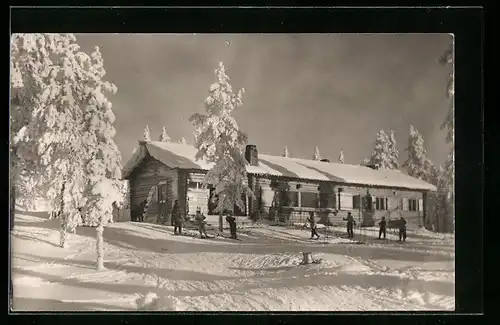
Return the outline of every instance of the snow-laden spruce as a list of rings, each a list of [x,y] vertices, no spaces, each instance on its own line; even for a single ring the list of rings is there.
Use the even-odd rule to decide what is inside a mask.
[[[390,169],[399,169],[399,151],[397,148],[397,144],[395,136],[395,132],[392,130],[390,130],[389,139],[389,143],[388,148],[389,156],[388,160],[389,160]]]
[[[368,165],[372,165],[378,168],[387,169],[394,169],[397,165],[397,159],[399,158],[394,156],[395,152],[391,148],[391,139],[383,129],[377,133],[374,148],[370,156],[367,161],[363,161]]]
[[[290,156],[289,151],[287,145],[285,145],[283,155],[283,157],[289,158]]]
[[[425,181],[430,181],[430,169],[431,163],[427,155],[426,150],[424,146],[424,141],[422,136],[415,127],[414,128],[411,124],[409,130],[408,147],[405,149],[408,155],[407,160],[403,163],[403,167],[407,169],[408,175],[421,179]]]
[[[144,130],[144,136],[143,134],[144,141],[149,142],[151,142],[151,137],[150,130],[148,125],[147,124]]]
[[[179,141],[180,144],[187,144],[187,140],[183,137],[181,137],[181,139]]]
[[[320,154],[318,146],[316,146],[315,149],[315,151],[313,155],[313,160],[319,161],[320,159],[321,161],[321,154]]]
[[[345,160],[344,153],[344,152],[345,151],[341,150],[338,158],[338,162],[342,164],[343,164]]]
[[[243,210],[245,203],[241,198],[245,195],[249,195],[254,200],[254,195],[246,183],[246,161],[244,157],[244,151],[247,140],[247,136],[239,130],[238,125],[232,114],[233,110],[242,105],[242,96],[244,89],[234,92],[229,82],[230,78],[226,73],[222,61],[215,70],[216,82],[209,87],[209,95],[205,101],[206,114],[195,113],[189,118],[195,127],[200,130],[196,140],[195,146],[198,150],[196,159],[204,159],[209,163],[214,163],[212,169],[208,171],[204,181],[206,185],[210,184],[215,186],[215,194],[218,198],[215,211],[219,213],[219,230],[222,231],[222,214],[224,210],[233,210],[235,204]]]
[[[64,246],[67,231],[73,231],[82,221],[87,224],[97,226],[97,243],[98,267],[103,268],[103,256],[102,237],[103,227],[112,219],[112,202],[120,203],[123,199],[120,190],[121,156],[113,139],[115,132],[113,125],[115,117],[111,109],[111,104],[104,94],[116,92],[116,86],[101,79],[105,76],[102,57],[97,46],[90,55],[80,51],[74,34],[17,34],[12,37],[11,86],[13,95],[20,107],[29,106],[24,113],[24,122],[15,132],[15,149],[20,161],[37,172],[38,176],[35,180],[39,188],[48,188],[46,195],[50,200],[52,208],[61,212],[61,246]],[[29,93],[30,99],[23,98]]]
[[[444,53],[440,58],[440,64],[445,65],[451,66],[451,70],[448,76],[448,81],[446,89],[446,94],[450,101],[450,105],[446,116],[441,126],[441,129],[447,128],[447,136],[446,140],[450,143],[454,144],[454,90],[454,47],[453,36],[452,41],[450,46]]]
[[[159,141],[164,142],[170,142],[171,140],[171,139],[168,134],[165,126],[163,126],[162,129],[159,139]]]
[[[30,179],[31,184],[38,189],[48,189],[46,193],[39,193],[51,201],[52,208],[61,212],[61,246],[64,246],[65,234],[67,230],[74,230],[74,225],[78,224],[76,211],[83,201],[82,192],[85,181],[85,175],[82,157],[84,144],[82,140],[84,115],[80,107],[80,98],[85,96],[85,88],[82,83],[75,81],[87,78],[89,72],[81,68],[74,69],[85,61],[85,56],[80,53],[73,34],[14,34],[12,38],[11,75],[11,108],[13,120],[13,144],[15,152],[15,163],[32,172]]]

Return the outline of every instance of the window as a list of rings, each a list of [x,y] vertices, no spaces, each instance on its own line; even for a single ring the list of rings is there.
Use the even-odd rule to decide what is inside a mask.
[[[348,193],[342,192],[340,194],[340,205],[339,209],[344,210],[352,210],[353,206],[353,198],[352,194]]]
[[[353,209],[359,210],[361,207],[361,197],[360,195],[356,195],[352,197],[352,198],[353,204],[352,202]]]
[[[384,197],[377,197],[375,201],[376,209],[377,210],[386,210],[388,209],[387,205],[388,201],[388,199]]]
[[[419,211],[419,201],[415,199],[407,199],[408,205],[408,209],[405,211],[413,211],[411,212]]]
[[[318,207],[318,194],[314,192],[302,192],[300,193],[301,197],[301,207],[316,208]]]

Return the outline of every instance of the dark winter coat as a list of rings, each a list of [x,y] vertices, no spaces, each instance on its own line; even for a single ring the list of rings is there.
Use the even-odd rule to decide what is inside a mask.
[[[182,223],[182,217],[179,205],[175,203],[172,209],[172,217],[174,222],[178,224]]]
[[[307,222],[310,224],[311,228],[315,228],[317,224],[316,225],[316,221],[314,217],[312,216],[311,218],[311,216],[307,218]]]
[[[400,218],[399,224],[399,228],[401,231],[405,231],[406,229],[407,222],[406,221],[403,217],[401,220]]]
[[[227,216],[226,219],[227,222],[231,225],[235,223],[235,218],[232,216]]]
[[[353,215],[348,215],[347,218],[342,219],[346,221],[347,221],[348,224],[356,224],[356,222],[355,222],[353,217],[351,216]]]
[[[386,221],[387,220],[381,220],[379,223],[379,225],[381,229],[385,229],[387,224]]]
[[[200,225],[205,223],[205,221],[203,221],[207,218],[205,216],[201,214],[197,214],[195,217],[195,219],[196,223]]]

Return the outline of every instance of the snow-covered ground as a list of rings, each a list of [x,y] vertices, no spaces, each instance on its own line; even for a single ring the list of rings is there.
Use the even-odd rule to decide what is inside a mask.
[[[380,241],[372,236],[357,234],[354,240],[338,237],[345,229],[335,227],[326,237],[325,229],[319,230],[322,237],[317,241],[309,240],[309,230],[263,225],[239,229],[239,242],[223,237],[200,239],[195,230],[187,230],[185,236],[174,236],[172,227],[130,222],[110,224],[105,231],[105,271],[95,271],[95,229],[83,227],[78,229],[77,234],[69,236],[67,249],[58,247],[58,220],[47,220],[45,213],[17,213],[12,239],[12,278],[14,290],[14,310],[120,310],[125,311],[148,310],[195,311],[307,311],[454,310],[454,237],[421,231],[410,232],[407,243],[398,243],[392,240]],[[299,266],[304,251],[313,252],[314,259],[322,259],[322,263]],[[215,236],[215,231],[209,228],[209,235]]]

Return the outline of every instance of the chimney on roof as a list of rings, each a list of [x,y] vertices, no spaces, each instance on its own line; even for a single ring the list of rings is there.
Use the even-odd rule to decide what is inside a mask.
[[[329,164],[330,160],[326,158],[319,160],[322,162],[328,162]]]
[[[245,159],[248,161],[251,166],[258,166],[258,153],[256,145],[248,145],[246,146],[245,155]]]

